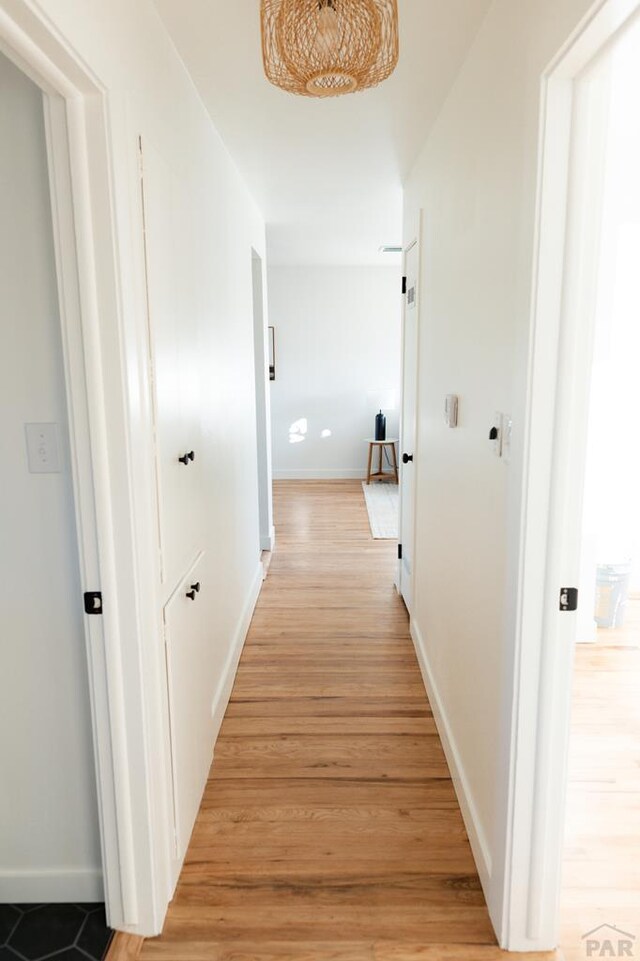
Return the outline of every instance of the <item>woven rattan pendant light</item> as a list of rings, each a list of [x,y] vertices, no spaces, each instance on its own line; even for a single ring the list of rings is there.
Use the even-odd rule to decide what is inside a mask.
[[[262,37],[263,55],[266,76],[276,86],[296,94],[319,97],[337,96],[377,85],[392,73],[398,61],[398,23],[397,0],[261,0]]]

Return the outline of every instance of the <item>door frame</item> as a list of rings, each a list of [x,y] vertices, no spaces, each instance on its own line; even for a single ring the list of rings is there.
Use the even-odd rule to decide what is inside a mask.
[[[258,477],[258,491],[260,538],[260,547],[262,551],[273,551],[275,544],[275,530],[273,518],[273,488],[271,442],[271,421],[268,336],[268,306],[266,292],[266,269],[263,259],[255,249],[251,248],[252,296],[256,405],[256,434]]]
[[[135,289],[125,227],[115,197],[117,130],[126,129],[126,110],[33,0],[6,0],[0,10],[0,50],[43,91],[55,254],[69,422],[72,473],[82,591],[101,590],[104,602],[103,617],[84,616],[103,874],[108,923],[114,928],[144,935],[159,933],[170,895],[169,869],[170,827],[161,799],[166,791],[161,690],[161,631],[158,621],[153,505],[149,504],[153,461],[149,387],[143,336],[136,315],[142,292]],[[117,173],[130,184],[130,171]]]
[[[409,252],[417,247],[417,264],[416,333],[416,382],[414,423],[415,429],[413,460],[414,481],[413,504],[413,540],[415,549],[416,531],[417,485],[418,473],[419,417],[420,408],[419,399],[419,361],[420,339],[421,283],[421,267],[423,211],[421,207],[416,213],[411,238],[403,247],[402,264],[402,276],[407,277],[406,265]],[[404,448],[404,405],[405,383],[405,322],[407,307],[406,293],[402,294],[401,363],[401,386],[399,440],[399,471],[403,471],[402,456]],[[400,473],[399,484],[399,501],[398,522],[399,544],[402,543],[402,525],[404,505],[402,482],[402,473]],[[395,584],[399,594],[402,598],[403,561],[398,557]],[[411,589],[412,605],[414,607],[416,578],[415,573],[415,551],[414,553],[411,577]]]
[[[590,341],[570,293],[576,289],[576,270],[580,269],[574,244],[568,244],[573,186],[570,175],[574,142],[576,89],[581,74],[640,9],[640,0],[598,0],[542,76],[535,249],[530,349],[525,416],[521,530],[512,700],[510,706],[509,762],[505,790],[507,799],[505,861],[499,937],[502,948],[512,951],[549,951],[557,945],[568,759],[575,616],[558,611],[560,587],[574,586],[579,573],[579,544],[582,507],[573,482],[585,455]]]

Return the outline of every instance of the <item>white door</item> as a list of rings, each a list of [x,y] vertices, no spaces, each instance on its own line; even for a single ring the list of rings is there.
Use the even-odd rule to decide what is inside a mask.
[[[521,570],[519,628],[514,659],[517,666],[511,761],[507,779],[512,811],[504,899],[509,907],[500,946],[510,951],[547,951],[557,946],[573,671],[578,599],[563,589],[580,586],[584,483],[588,449],[590,397],[594,359],[605,362],[610,349],[595,351],[598,316],[603,308],[607,325],[613,317],[612,296],[605,296],[604,277],[631,290],[636,281],[638,256],[634,253],[621,271],[626,244],[606,233],[605,172],[612,156],[608,137],[621,119],[611,91],[624,91],[628,99],[624,119],[624,163],[633,165],[632,142],[637,133],[636,81],[620,83],[609,59],[625,36],[619,19],[630,14],[612,2],[604,5],[582,33],[578,34],[545,82],[545,102],[537,239],[532,350],[533,366],[526,417],[524,560]],[[613,184],[626,219],[633,216],[633,195],[617,171]],[[603,426],[607,442],[633,403],[624,399]],[[612,508],[618,509],[622,499],[617,477],[609,493]],[[594,906],[598,878],[587,873],[587,884]],[[603,858],[600,875],[610,880],[610,867]],[[612,258],[622,258],[614,270],[601,268]],[[637,41],[628,65],[637,71]],[[638,436],[633,427],[626,432],[630,446]],[[625,341],[632,366],[635,360],[632,343]],[[606,464],[608,450],[597,452],[600,464]],[[597,929],[587,914],[583,930]],[[584,782],[591,780],[586,752]],[[615,923],[624,929],[625,919],[617,916]],[[623,374],[616,371],[616,391]],[[590,602],[579,594],[579,605]]]
[[[146,137],[141,143],[144,244],[146,267],[150,364],[155,419],[156,465],[165,637],[175,831],[176,840],[174,874],[176,878],[187,847],[211,763],[215,727],[211,711],[222,666],[209,627],[213,603],[211,578],[206,577],[201,528],[202,506],[201,460],[205,457],[200,420],[201,387],[198,375],[199,327],[198,285],[188,281],[193,256],[188,246],[174,244],[175,235],[194,237],[197,223],[186,185]],[[190,230],[178,229],[183,218],[191,217]]]
[[[418,316],[419,243],[415,241],[408,248],[405,255],[406,292],[403,315],[403,386],[400,455],[400,546],[398,586],[407,608],[411,614],[413,595],[415,504],[415,475],[417,387],[418,335]]]
[[[252,249],[252,274],[256,403],[256,422],[259,508],[260,546],[262,550],[272,551],[274,543],[272,481],[270,403],[270,391],[267,331],[265,325],[265,315],[266,307],[263,286],[263,263],[259,255]]]
[[[180,219],[192,206],[179,178],[146,137],[143,143],[143,203],[149,333],[156,423],[157,468],[163,595],[170,593],[193,560],[201,544],[201,460],[203,456],[200,419],[200,389],[197,364],[192,361],[198,351],[197,304],[194,300],[195,283],[190,285],[179,279],[189,276],[188,266],[192,259],[188,249],[173,242]]]
[[[176,857],[179,865],[184,858],[202,798],[212,760],[211,746],[214,734],[214,721],[212,715],[212,687],[211,674],[207,667],[211,659],[210,650],[215,643],[203,611],[207,606],[212,585],[206,571],[206,556],[203,552],[181,582],[164,609],[165,635],[170,712],[172,771],[176,841]]]

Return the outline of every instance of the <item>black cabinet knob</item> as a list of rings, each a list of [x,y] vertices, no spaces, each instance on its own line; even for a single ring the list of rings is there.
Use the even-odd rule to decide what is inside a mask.
[[[196,591],[194,592],[199,593],[201,589],[201,585],[200,582],[196,582],[196,583],[191,585],[191,590]]]
[[[195,590],[191,590],[187,592],[186,593],[186,597],[195,602],[196,594]]]
[[[410,455],[406,453],[403,453],[402,460],[403,464],[408,464],[409,462],[413,462],[414,458],[413,455]]]
[[[200,592],[201,588],[200,582],[196,582],[190,586],[190,590],[186,592],[186,597],[193,601],[196,599],[196,595]]]
[[[189,461],[193,462],[195,459],[195,453],[194,451],[190,451],[186,456],[187,456]]]
[[[187,466],[195,460],[195,451],[191,451],[186,453],[182,456],[178,458],[179,462]]]

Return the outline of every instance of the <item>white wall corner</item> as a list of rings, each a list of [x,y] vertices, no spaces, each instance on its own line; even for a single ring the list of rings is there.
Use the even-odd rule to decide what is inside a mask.
[[[262,564],[259,560],[256,570],[236,631],[231,643],[229,652],[216,693],[213,699],[211,712],[214,720],[214,745],[217,738],[227,707],[235,679],[238,665],[257,601],[264,581],[264,569]]]
[[[430,663],[424,639],[417,623],[412,619],[410,629],[427,694],[444,751],[458,800],[487,904],[491,906],[492,858],[489,844],[477,810],[473,795],[455,739],[445,706],[440,695]]]

